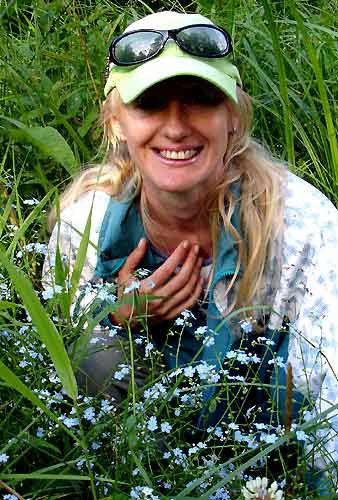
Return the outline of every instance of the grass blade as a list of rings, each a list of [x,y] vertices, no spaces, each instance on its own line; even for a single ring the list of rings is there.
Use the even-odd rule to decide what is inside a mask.
[[[0,250],[0,262],[6,268],[14,286],[21,297],[26,308],[32,319],[33,324],[35,325],[42,341],[46,346],[53,362],[55,368],[67,394],[72,398],[76,400],[78,392],[77,385],[72,367],[64,345],[63,341],[39,300],[29,279],[15,266],[10,262],[4,253]]]

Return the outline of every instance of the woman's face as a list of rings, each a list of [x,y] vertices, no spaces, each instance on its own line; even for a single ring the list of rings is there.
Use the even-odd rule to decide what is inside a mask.
[[[194,192],[203,196],[217,181],[224,169],[223,159],[227,146],[228,133],[234,128],[234,115],[231,105],[222,92],[212,85],[203,80],[192,77],[176,77],[153,86],[129,105],[121,104],[118,116],[122,139],[126,140],[131,157],[139,169],[143,180],[143,187],[149,195],[158,193],[158,190],[173,193],[185,193]]]

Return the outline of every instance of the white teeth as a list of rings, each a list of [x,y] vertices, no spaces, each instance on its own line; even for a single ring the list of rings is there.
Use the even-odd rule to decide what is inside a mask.
[[[191,158],[197,153],[197,149],[188,149],[190,150],[178,151],[162,150],[158,153],[163,157],[168,159],[179,160],[189,159]]]

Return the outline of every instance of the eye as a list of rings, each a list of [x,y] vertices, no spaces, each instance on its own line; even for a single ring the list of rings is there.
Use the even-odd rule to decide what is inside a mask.
[[[145,92],[140,96],[133,102],[133,106],[137,109],[147,112],[154,112],[163,110],[167,104],[167,100],[161,95],[153,93],[155,92],[149,93]]]
[[[206,107],[214,107],[219,105],[224,102],[225,96],[222,92],[215,87],[212,88],[208,86],[202,87],[200,86],[190,90],[190,92],[185,93],[184,97],[183,97],[185,104]]]

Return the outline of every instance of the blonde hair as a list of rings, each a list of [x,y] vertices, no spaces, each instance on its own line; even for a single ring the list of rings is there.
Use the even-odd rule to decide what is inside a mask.
[[[227,312],[240,307],[252,305],[254,298],[260,294],[265,266],[270,254],[271,244],[281,231],[283,216],[283,206],[282,185],[287,169],[272,158],[265,149],[249,136],[252,114],[251,98],[238,87],[238,104],[235,108],[239,118],[238,127],[229,134],[227,148],[224,158],[224,177],[214,191],[208,195],[206,206],[209,211],[212,243],[212,256],[215,263],[218,230],[221,223],[226,231],[230,231],[238,247],[238,259],[235,273],[227,289],[226,294],[232,290],[240,269],[243,271],[234,299],[228,308]],[[133,199],[141,193],[142,180],[139,172],[129,155],[127,145],[119,139],[118,131],[114,124],[113,118],[116,114],[120,99],[117,91],[113,89],[102,107],[102,122],[104,130],[104,139],[108,145],[106,162],[101,165],[88,168],[81,173],[61,196],[60,205],[61,210],[73,203],[84,191],[101,190],[118,199]],[[241,182],[240,209],[241,235],[230,221],[237,201],[230,188],[236,180]],[[55,223],[55,212],[50,215],[49,224]],[[146,216],[144,209],[141,216]]]

